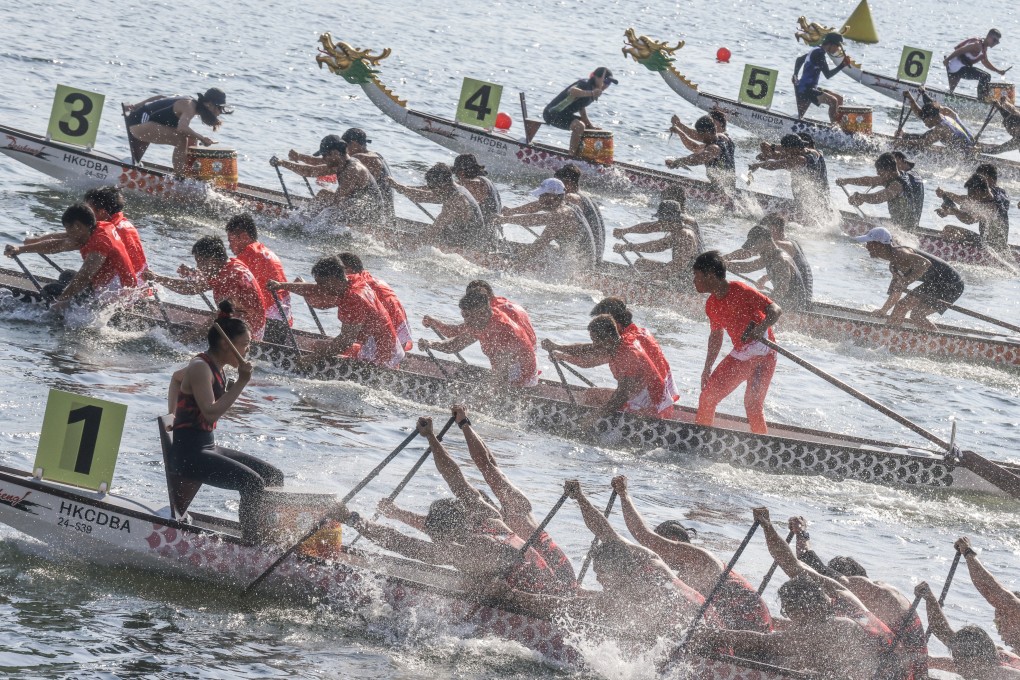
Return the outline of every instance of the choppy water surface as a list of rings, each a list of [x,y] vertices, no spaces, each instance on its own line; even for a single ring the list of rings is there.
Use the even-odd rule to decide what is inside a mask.
[[[688,4],[589,1],[531,2],[306,3],[291,7],[262,1],[233,8],[183,0],[173,3],[5,2],[0,57],[5,76],[0,120],[25,130],[43,131],[55,84],[65,83],[108,95],[98,148],[127,156],[116,102],[221,86],[238,109],[215,138],[239,150],[242,179],[262,186],[278,184],[267,158],[293,147],[312,151],[323,134],[363,126],[402,180],[418,181],[424,168],[451,155],[383,118],[359,90],[314,67],[315,40],[324,29],[359,46],[394,49],[380,76],[415,108],[450,116],[463,76],[477,77],[505,84],[503,108],[518,120],[515,92],[526,91],[532,110],[599,63],[609,65],[621,81],[590,113],[616,134],[617,157],[661,168],[662,157],[682,152],[663,132],[673,112],[692,122],[698,115],[653,74],[620,57],[623,28],[688,43],[678,56],[681,69],[712,92],[735,93],[744,61],[778,66],[783,85],[801,48],[791,38],[797,16],[838,24],[856,4],[845,0],[810,9],[785,0],[766,6],[728,1]],[[271,599],[253,600],[136,572],[112,572],[64,562],[24,537],[0,529],[0,672],[18,676],[113,676],[512,677],[558,676],[513,643],[461,639],[458,631],[433,621],[390,621],[383,612],[354,617]],[[820,554],[856,554],[873,574],[908,591],[919,579],[942,582],[958,535],[972,535],[987,565],[1013,588],[1020,587],[1020,545],[1015,504],[957,495],[923,497],[903,490],[810,478],[770,476],[656,452],[640,456],[533,434],[516,422],[474,417],[499,459],[543,515],[560,494],[562,480],[576,476],[603,503],[612,474],[629,474],[635,498],[650,520],[686,517],[707,543],[728,556],[750,524],[750,506],[768,504],[777,518],[805,514]],[[159,333],[127,334],[104,328],[72,333],[0,300],[0,463],[27,469],[34,457],[47,390],[58,387],[128,403],[128,432],[115,479],[118,491],[160,504],[165,494],[153,419],[163,411],[168,376],[192,351]],[[224,444],[266,457],[287,472],[288,483],[346,490],[400,439],[421,412],[443,418],[443,411],[348,385],[304,381],[263,367],[218,435]],[[957,417],[962,445],[1015,461],[1020,384],[1015,372],[889,354],[785,333],[781,339],[792,348],[944,437]],[[579,340],[596,293],[570,284],[488,272],[431,250],[400,254],[356,237],[368,265],[396,288],[416,325],[424,313],[456,319],[456,300],[467,280],[482,276],[528,308],[540,335]],[[995,24],[1007,38],[991,55],[999,66],[1014,62],[1019,20],[1002,0],[965,4],[874,3],[881,44],[856,49],[877,72],[894,72],[903,43],[944,51]],[[789,363],[781,361],[767,404],[769,418],[844,432],[921,443],[909,433]],[[815,268],[817,296],[838,303],[875,307],[883,299],[888,274],[836,232],[799,234]],[[6,157],[2,162],[0,238],[5,244],[58,225],[60,212],[75,196]],[[133,198],[128,213],[140,228],[155,270],[171,273],[200,235],[220,233],[223,217]],[[638,321],[657,332],[689,404],[695,403],[708,330],[702,319],[658,309],[637,308]],[[1017,319],[1018,282],[984,268],[964,267],[967,305],[1001,317]],[[264,235],[294,277],[333,246],[329,238],[265,224]],[[947,605],[953,623],[979,623],[991,630],[991,612],[961,573]],[[601,200],[610,228],[643,221],[655,207],[650,197],[637,194]],[[590,539],[571,503],[555,519],[552,532],[578,564]],[[891,131],[900,108],[842,76],[831,84],[855,102],[876,107],[876,126]],[[718,213],[704,218],[708,243],[727,250],[740,244],[749,224]],[[654,675],[652,664],[619,665],[611,650],[594,649],[588,659],[592,673],[632,679]],[[438,475],[426,468],[402,496],[403,504],[419,509],[444,492]],[[387,470],[354,505],[366,509],[393,487],[404,467]],[[196,509],[236,513],[236,495],[203,489]],[[739,568],[755,581],[771,564],[760,541],[746,553]],[[869,160],[849,156],[830,159],[831,177],[868,172]],[[786,175],[757,173],[757,188],[785,194]],[[927,184],[959,187],[964,178],[950,167]],[[505,202],[517,205],[528,187],[501,184]],[[735,53],[731,65],[715,64],[714,51],[724,44]],[[738,163],[746,168],[752,140],[734,130],[743,143]],[[788,86],[773,104],[778,111],[793,109]],[[151,160],[169,160],[169,150],[153,148]],[[741,411],[738,394],[722,410]],[[403,201],[398,211],[412,217],[416,209]],[[314,327],[302,308],[300,326]],[[467,359],[485,361],[475,348]]]

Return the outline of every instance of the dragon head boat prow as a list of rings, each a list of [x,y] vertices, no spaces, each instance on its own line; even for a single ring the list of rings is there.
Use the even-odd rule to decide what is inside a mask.
[[[672,55],[685,45],[685,41],[678,41],[675,47],[670,47],[668,43],[657,41],[645,35],[638,36],[633,28],[628,28],[624,33],[627,45],[621,49],[624,56],[630,56],[639,63],[654,71],[664,71],[673,60]]]
[[[845,34],[849,27],[845,27],[838,31],[832,27],[826,27],[816,22],[808,22],[805,16],[800,16],[797,21],[800,30],[795,33],[795,36],[798,41],[803,41],[806,45],[816,46],[820,43],[826,34],[835,32],[841,34]]]
[[[334,43],[331,34],[327,32],[322,35],[319,40],[321,47],[316,60],[320,67],[324,65],[333,73],[344,77],[350,80],[349,75],[356,78],[360,76],[368,77],[375,72],[369,66],[378,66],[380,61],[388,57],[392,51],[388,47],[375,55],[371,55],[371,50],[355,48],[348,43],[342,41]]]

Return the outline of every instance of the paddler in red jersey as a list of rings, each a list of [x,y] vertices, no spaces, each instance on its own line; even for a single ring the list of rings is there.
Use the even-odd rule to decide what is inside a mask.
[[[498,465],[491,451],[474,428],[463,405],[453,405],[451,409],[455,422],[462,431],[472,460],[478,468],[499,502],[501,518],[519,537],[531,537],[539,525],[532,512],[532,504],[522,491],[514,485]],[[568,558],[547,532],[543,531],[534,544],[534,548],[556,575],[560,591],[566,594],[577,587],[574,570]],[[424,526],[425,516],[398,508],[392,501],[383,498],[378,507],[381,514],[418,528]],[[449,461],[443,461],[444,465],[449,465]]]
[[[888,664],[886,660],[894,634],[848,590],[837,582],[820,575],[796,559],[791,548],[775,530],[766,508],[754,508],[753,516],[763,529],[771,555],[791,578],[778,591],[785,619],[775,619],[775,633],[762,633],[743,630],[698,631],[695,642],[713,647],[723,644],[732,645],[737,656],[772,659],[782,657],[783,665],[795,670],[813,673],[830,680],[860,680],[866,678],[879,678],[883,680],[903,680],[908,677],[898,666]]]
[[[278,293],[279,307],[267,285],[270,280],[286,282],[287,278],[280,260],[272,250],[258,240],[258,230],[253,218],[250,214],[245,213],[231,218],[226,225],[226,232],[228,244],[235,257],[250,270],[260,288],[263,299],[266,322],[262,340],[276,344],[286,344],[288,336],[288,328],[293,326],[290,295],[286,292]]]
[[[557,361],[567,361],[576,365],[588,367],[607,363],[618,384],[615,390],[604,388],[590,388],[583,393],[582,401],[586,404],[597,409],[582,422],[586,426],[594,426],[599,418],[610,416],[619,411],[654,417],[667,417],[672,413],[674,401],[658,368],[634,336],[622,337],[612,316],[608,314],[600,314],[587,325],[592,345],[550,351],[550,357]],[[570,353],[574,348],[577,353]]]
[[[469,293],[475,290],[482,292],[487,298],[491,306],[507,315],[510,319],[524,330],[529,340],[533,344],[537,343],[537,338],[526,310],[519,304],[504,297],[495,295],[492,285],[484,280],[473,280],[467,284],[465,293]],[[430,316],[426,315],[423,319],[423,325],[434,330],[443,336],[449,338],[455,337],[467,332],[467,326],[463,323],[454,325],[446,324]]]
[[[915,588],[915,595],[925,601],[929,631],[950,649],[953,658],[939,657],[928,657],[930,668],[958,674],[969,680],[1009,680],[1020,677],[1020,657],[1004,649],[997,647],[987,632],[976,626],[968,626],[955,630],[950,625],[938,600],[927,582],[921,582]]]
[[[701,382],[702,388],[696,419],[697,424],[709,426],[713,424],[717,405],[743,382],[747,383],[744,400],[745,408],[751,431],[760,434],[767,434],[763,405],[777,362],[777,353],[759,341],[767,332],[769,340],[775,340],[771,326],[779,319],[782,312],[780,306],[748,284],[726,280],[726,264],[718,250],[701,254],[693,264],[695,288],[699,293],[710,293],[705,308],[711,327],[706,360]],[[722,346],[724,332],[729,335],[733,345],[732,352],[712,370]]]
[[[537,597],[513,592],[507,599],[533,611],[552,616],[561,615],[564,611],[614,627],[626,628],[646,641],[654,641],[660,638],[677,639],[705,602],[703,597],[673,573],[661,559],[648,549],[630,542],[617,533],[601,511],[594,507],[584,494],[577,480],[568,480],[564,486],[564,494],[576,500],[586,525],[600,542],[590,552],[592,568],[602,591],[579,589],[572,600],[554,597]],[[705,613],[705,624],[716,628],[719,624],[719,616],[710,606]]]
[[[653,531],[645,522],[629,495],[626,476],[616,476],[610,483],[619,496],[622,512],[627,528],[638,543],[657,554],[680,579],[704,596],[709,595],[723,573],[726,564],[707,549],[691,544],[690,530],[675,520],[662,521]],[[767,606],[755,589],[741,574],[731,570],[712,604],[725,628],[735,630],[749,630],[765,633],[773,631],[772,618]]]
[[[425,436],[437,468],[455,496],[434,501],[425,516],[406,513],[409,523],[427,535],[430,541],[408,536],[394,529],[362,518],[356,514],[341,510],[337,517],[352,526],[367,539],[388,550],[431,564],[453,566],[463,574],[465,587],[485,594],[496,588],[508,587],[522,592],[555,594],[563,592],[563,584],[535,548],[530,548],[521,556],[519,552],[526,542],[501,519],[499,510],[494,507],[469,483],[459,466],[435,434],[431,418],[420,418],[417,424],[418,431]]]
[[[384,281],[376,277],[366,270],[359,256],[349,252],[343,252],[336,255],[343,265],[349,277],[360,278],[372,289],[387,312],[399,340],[405,351],[410,351],[413,347],[413,342],[405,309],[392,288]]]
[[[16,246],[10,245],[5,248],[5,254],[10,257],[25,253],[36,253],[49,254],[78,249],[83,261],[82,267],[66,282],[46,285],[43,293],[56,299],[54,308],[59,311],[66,309],[73,301],[87,301],[102,304],[122,290],[137,287],[137,280],[124,244],[110,222],[99,223],[93,210],[84,204],[75,204],[66,209],[62,216],[62,222],[65,232],[64,238],[40,240],[28,245]]]
[[[119,187],[113,186],[107,186],[87,191],[83,200],[92,208],[99,222],[109,222],[123,243],[137,278],[141,279],[141,275],[147,268],[147,261],[137,228],[124,216],[125,200]]]
[[[229,258],[225,245],[220,237],[206,236],[197,241],[191,250],[196,263],[195,270],[182,264],[177,271],[184,278],[174,278],[156,274],[150,269],[143,275],[146,280],[159,284],[181,295],[198,295],[208,290],[212,291],[215,302],[230,301],[238,317],[247,323],[254,340],[262,340],[266,325],[265,304],[263,291],[252,272],[238,258]]]
[[[397,368],[404,357],[404,348],[398,340],[388,313],[375,293],[365,281],[356,277],[349,277],[342,262],[337,257],[326,257],[319,260],[311,270],[316,283],[270,281],[268,285],[271,290],[288,290],[302,296],[308,295],[320,302],[328,298],[334,299],[330,306],[337,306],[337,315],[342,325],[341,333],[331,341],[319,343],[310,355],[310,361],[337,356],[349,357],[389,368]]]
[[[477,289],[465,294],[458,303],[465,325],[465,332],[442,342],[419,339],[419,348],[424,351],[431,349],[446,353],[456,353],[479,341],[483,353],[490,359],[493,380],[496,384],[519,388],[524,387],[533,387],[538,384],[538,371],[534,343],[527,331],[512,320],[502,311],[493,307],[485,294]]]

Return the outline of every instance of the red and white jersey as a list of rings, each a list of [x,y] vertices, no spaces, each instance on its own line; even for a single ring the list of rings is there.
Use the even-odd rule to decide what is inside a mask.
[[[537,337],[530,321],[530,318],[526,310],[520,305],[504,297],[494,296],[491,301],[491,308],[500,310],[525,331],[532,345],[537,345]]]
[[[402,345],[404,350],[408,351],[413,348],[413,340],[410,330],[405,309],[392,288],[382,280],[375,277],[366,271],[353,275],[362,277],[369,287],[373,290],[387,312],[398,338]]]
[[[123,242],[129,258],[136,274],[139,275],[147,269],[147,259],[137,229],[125,216],[123,212],[118,212],[112,216],[110,222]]]
[[[529,387],[537,385],[539,374],[535,352],[535,346],[525,330],[501,310],[493,308],[491,318],[484,329],[475,329],[469,326],[466,331],[479,341],[482,351],[489,359],[494,371],[505,371],[508,384],[517,387]]]
[[[90,254],[97,253],[105,258],[101,267],[89,282],[91,288],[95,293],[119,288],[129,288],[137,286],[137,278],[124,244],[114,228],[111,222],[99,222],[86,243],[78,250],[84,262]]]
[[[224,300],[230,300],[238,316],[248,324],[253,340],[259,340],[263,337],[266,321],[266,308],[263,291],[252,272],[237,258],[230,258],[216,275],[209,280],[214,299],[218,303]]]
[[[636,392],[631,395],[622,410],[626,412],[635,412],[643,415],[662,416],[673,408],[673,399],[668,393],[663,379],[655,366],[638,341],[621,339],[619,346],[609,362],[609,367],[613,375],[618,381],[628,378],[636,379],[638,386]]]
[[[344,295],[337,300],[338,311],[337,316],[343,325],[351,324],[361,326],[349,353],[358,359],[391,368],[397,368],[404,357],[403,345],[398,340],[388,313],[373,290],[362,278],[348,276],[350,284]]]
[[[632,339],[637,341],[656,367],[665,384],[667,392],[674,402],[679,400],[679,391],[674,381],[670,366],[654,336],[646,329],[637,326],[632,323],[625,328],[620,330],[620,336],[626,340]]]
[[[281,261],[270,249],[261,242],[254,241],[237,254],[237,259],[243,263],[252,273],[261,289],[264,300],[266,318],[284,321],[293,326],[293,319],[291,309],[291,297],[289,291],[278,291],[277,293],[287,319],[282,318],[273,298],[272,292],[267,288],[267,282],[273,280],[286,283],[287,279]]]

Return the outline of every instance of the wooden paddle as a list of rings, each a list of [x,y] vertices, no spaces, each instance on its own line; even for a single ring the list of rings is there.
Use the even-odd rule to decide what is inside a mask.
[[[554,367],[557,372],[567,394],[571,404],[575,406],[578,405],[571,389],[572,386],[568,383],[558,360],[554,359],[550,356],[550,359]]]
[[[433,451],[430,445],[415,463],[409,471],[395,488],[387,497],[387,501],[394,501],[411,480],[426,461]],[[455,417],[451,416],[447,422],[437,435],[437,440],[442,441],[445,434],[455,422]],[[372,522],[377,521],[381,514],[377,509],[371,519]],[[362,536],[360,533],[350,544],[349,547],[353,547]]]
[[[766,589],[768,584],[778,567],[778,563],[775,560],[766,574],[757,590],[758,595],[762,595]],[[795,536],[795,531],[790,531],[785,539],[787,544],[791,542]]]
[[[311,196],[314,198],[316,194],[315,193],[309,180],[308,177],[302,176],[302,177]]]
[[[629,267],[634,265],[627,256],[625,252],[619,253]],[[619,239],[624,243],[629,246],[633,245],[624,235]],[[645,259],[643,254],[638,251],[634,251],[639,259]]]
[[[595,387],[595,383],[589,379],[579,371],[568,363],[566,362],[560,362],[560,364],[568,370],[572,374],[584,383],[589,387]]]
[[[519,549],[511,560],[499,573],[492,581],[492,583],[497,583],[505,580],[512,570],[523,560],[527,553],[545,530],[548,525],[567,500],[568,496],[565,492],[531,535]],[[483,605],[480,601],[472,607],[472,608],[464,617],[465,620],[472,618]]]
[[[40,257],[45,261],[59,273],[63,273],[64,269],[60,266],[47,255],[43,253],[39,253]]]
[[[916,595],[904,617],[896,631],[891,643],[880,652],[880,657],[878,667],[873,677],[874,680],[888,677],[889,665],[892,663],[898,663],[899,659],[893,655],[899,643],[911,622],[922,599],[922,595]]]
[[[1001,320],[948,302],[943,300],[937,300],[942,304],[947,306],[947,308],[956,312],[996,325],[1014,332],[1020,334],[1020,326],[1015,325]],[[907,294],[915,295],[914,289],[909,289]]]
[[[869,217],[863,210],[860,206],[853,206],[863,218],[868,219]],[[849,201],[850,197],[850,193],[844,185],[839,185],[843,191]]]
[[[578,585],[581,585],[591,562],[591,553],[598,544],[600,540],[595,536],[587,552],[576,580]],[[614,489],[610,496],[603,514],[607,518],[611,513],[618,495]]]
[[[896,412],[812,364],[791,351],[784,348],[764,337],[759,340],[767,346],[822,378],[828,382],[858,399],[904,426],[946,450],[951,450],[951,444]]]
[[[944,605],[955,574],[962,557],[962,553],[956,551],[953,561],[939,597],[938,602],[940,606]],[[926,644],[932,634],[930,626],[926,632],[925,637]]]
[[[459,352],[455,352],[454,354],[457,358],[463,365],[468,363]],[[445,341],[446,339],[444,335],[437,329],[433,328],[433,330],[438,337],[439,337],[441,341]]]
[[[722,587],[733,568],[752,538],[760,523],[756,520],[746,535],[744,539],[729,561],[707,597],[692,621],[677,651],[683,653],[690,642],[697,628],[701,622],[712,601]]]
[[[288,189],[279,166],[279,159],[274,155],[270,160],[270,164],[274,167],[278,176],[288,207],[292,209],[294,208],[293,204],[290,198]]]
[[[442,364],[437,358],[429,347],[425,347],[424,350],[429,358],[435,363],[439,370],[445,378],[449,379],[453,379],[453,378]]]
[[[242,598],[249,594],[276,569],[279,565],[300,548],[302,544],[321,530],[328,522],[333,521],[332,515],[321,519],[295,543],[289,548],[255,579],[245,587],[241,594]],[[407,436],[389,455],[366,475],[357,485],[342,498],[338,505],[344,506],[348,502],[377,476],[387,464],[393,460],[419,433],[416,427],[414,431]]]
[[[43,294],[43,289],[40,283],[20,259],[18,255],[12,255],[12,257],[21,269],[26,275],[30,281],[40,294]]]
[[[227,335],[219,323],[214,322],[213,326],[217,331],[221,338],[226,342],[228,347],[239,363],[246,363],[247,361],[243,355],[239,351]]]
[[[273,300],[282,320],[282,323],[286,325],[288,337],[293,348],[300,356],[301,350],[296,340],[293,330],[288,322],[287,316],[283,307],[282,303],[276,290],[270,290]]]
[[[317,327],[321,336],[326,336],[326,333],[322,324],[314,308],[306,299],[306,304],[311,316]]]
[[[973,141],[976,143],[983,132],[998,109],[994,103],[990,106],[989,112],[985,120],[978,133],[974,136]]]

